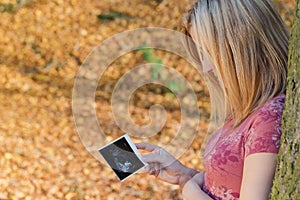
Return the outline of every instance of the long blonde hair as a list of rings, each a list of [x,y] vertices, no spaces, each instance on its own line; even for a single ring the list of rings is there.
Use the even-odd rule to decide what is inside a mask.
[[[210,73],[203,74],[207,82],[210,94],[212,107],[211,116],[214,120],[226,122],[227,120],[234,119],[235,121],[234,128],[243,122],[245,118],[255,111],[267,101],[280,94],[285,93],[287,77],[288,43],[289,37],[289,33],[284,23],[279,14],[270,0],[198,0],[192,7],[184,18],[183,25],[183,30],[186,35],[190,37],[190,30],[193,34],[194,44],[185,39],[185,45],[191,55],[200,67],[203,62],[204,55],[208,57],[214,66],[214,73]]]

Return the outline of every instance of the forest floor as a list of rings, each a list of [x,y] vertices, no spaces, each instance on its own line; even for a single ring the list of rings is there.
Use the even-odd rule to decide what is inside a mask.
[[[154,200],[181,199],[181,192],[179,187],[161,182],[150,176],[143,174],[136,174],[121,184],[110,169],[93,157],[84,147],[77,133],[72,112],[72,94],[74,79],[79,68],[92,49],[111,36],[120,32],[141,27],[162,27],[172,29],[178,29],[182,17],[188,8],[190,0],[165,0],[161,1],[149,0],[103,0],[99,1],[87,0],[50,0],[22,1],[18,4],[14,1],[0,0],[0,122],[0,199],[74,199],[109,199],[149,199]],[[133,137],[134,141],[146,141],[160,145],[168,145],[180,123],[180,108],[175,97],[162,87],[158,87],[154,89],[150,86],[144,86],[138,90],[130,103],[133,108],[132,117],[137,124],[145,124],[149,123],[148,111],[150,106],[156,103],[164,105],[168,114],[166,125],[158,134],[151,138],[142,139]],[[166,65],[173,67],[183,75],[192,85],[198,98],[198,103],[202,116],[199,125],[198,133],[190,146],[179,159],[185,164],[198,170],[203,170],[203,165],[200,156],[200,148],[207,128],[210,109],[208,93],[201,78],[195,69],[180,57],[161,51],[155,51],[155,56],[159,57]],[[108,140],[112,140],[124,134],[114,120],[110,100],[113,89],[118,80],[127,72],[135,66],[145,62],[141,53],[129,53],[112,63],[101,78],[98,85],[95,102],[98,120]],[[275,2],[287,25],[291,27],[295,2],[286,0]],[[122,13],[116,19],[106,21],[100,18],[99,14],[111,14],[116,13]]]

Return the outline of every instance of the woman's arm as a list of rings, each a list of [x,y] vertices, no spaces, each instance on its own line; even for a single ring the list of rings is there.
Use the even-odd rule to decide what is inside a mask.
[[[277,158],[277,154],[273,153],[256,153],[250,155],[246,157],[244,164],[243,176],[240,194],[240,200],[254,200],[252,199],[261,200],[268,200],[271,189],[274,176],[276,168]]]
[[[151,175],[153,175],[160,179],[164,181],[172,184],[176,184],[182,186],[194,176],[199,173],[199,172],[193,169],[189,168],[185,166],[181,163],[174,157],[165,150],[162,148],[151,144],[145,143],[138,143],[136,144],[135,144],[138,149],[142,149],[152,153],[150,153],[142,156],[143,161],[148,163],[149,164],[146,168],[146,171]]]
[[[261,200],[268,200],[271,189],[274,176],[276,168],[277,158],[277,154],[273,153],[256,153],[246,157],[244,164],[244,166],[240,196],[239,200],[254,200],[252,199]],[[192,200],[196,199],[207,200],[212,200],[205,192],[203,192],[201,188],[203,183],[203,178],[204,174],[200,173],[195,176],[189,181],[184,185],[183,192],[183,196],[185,200]]]
[[[184,200],[193,200],[197,199],[204,200],[212,200],[201,188],[203,184],[204,180],[204,172],[200,172],[202,173],[197,174],[184,185],[182,193]]]

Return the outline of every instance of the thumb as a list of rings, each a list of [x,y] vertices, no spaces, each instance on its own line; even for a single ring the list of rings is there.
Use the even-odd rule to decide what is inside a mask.
[[[161,150],[156,150],[151,153],[149,154],[142,155],[142,159],[144,162],[151,163],[155,162],[162,163],[164,161],[163,157],[160,153],[159,151]]]

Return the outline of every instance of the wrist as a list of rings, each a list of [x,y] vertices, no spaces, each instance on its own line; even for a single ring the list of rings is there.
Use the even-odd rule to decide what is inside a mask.
[[[180,178],[179,181],[179,185],[183,187],[185,184],[197,174],[200,173],[199,171],[186,167],[183,174]]]

